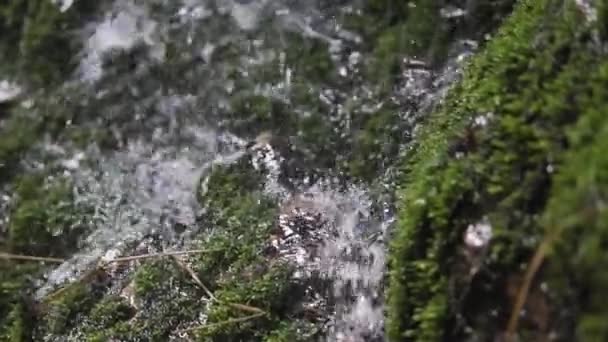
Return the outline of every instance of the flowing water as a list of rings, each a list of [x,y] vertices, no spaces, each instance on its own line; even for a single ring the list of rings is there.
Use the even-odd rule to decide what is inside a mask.
[[[356,49],[363,42],[357,34],[342,29],[337,14],[349,12],[355,3],[340,1],[330,5],[321,2],[260,0],[256,1],[216,1],[213,6],[203,1],[184,0],[180,1],[116,1],[99,22],[91,23],[80,33],[87,42],[81,54],[79,70],[66,85],[66,101],[88,116],[90,126],[106,130],[116,142],[111,150],[101,150],[96,144],[81,146],[47,137],[28,157],[29,168],[56,167],[62,171],[56,176],[74,180],[74,192],[79,205],[96,208],[85,223],[92,228],[73,257],[50,272],[38,291],[39,297],[47,294],[59,284],[76,279],[102,258],[127,253],[137,248],[154,249],[143,242],[153,235],[159,242],[156,249],[177,250],[187,245],[198,232],[194,227],[201,209],[196,199],[200,177],[215,163],[229,163],[241,157],[252,137],[230,130],[224,115],[228,100],[241,88],[280,98],[289,95],[292,80],[300,71],[284,62],[286,33],[292,33],[325,43],[344,86],[332,88],[326,85],[310,84],[311,88],[326,105],[329,120],[335,121],[338,134],[348,132],[350,116],[342,99],[349,99],[362,108],[374,108],[382,104],[358,73],[358,64],[365,56]],[[386,244],[393,221],[393,201],[389,195],[396,176],[392,168],[386,167],[378,181],[380,190],[323,178],[312,180],[297,186],[324,218],[324,224],[317,228],[316,251],[310,255],[297,242],[284,249],[283,253],[309,273],[316,272],[332,282],[322,301],[331,310],[325,340],[330,341],[383,341],[383,289],[386,266]],[[442,73],[432,73],[424,68],[413,67],[403,71],[402,82],[392,95],[401,103],[413,103],[417,106],[404,107],[403,119],[416,121],[416,113],[424,112],[440,99],[446,88],[456,77],[462,57],[468,55],[473,44],[465,42],[457,47]],[[252,78],[257,66],[272,60],[279,79],[266,83]],[[286,202],[289,191],[277,182],[267,182],[267,192]],[[177,56],[168,65],[165,56],[169,53]],[[237,56],[217,55],[231,50]],[[67,9],[72,2],[64,1],[59,5]],[[268,164],[274,156],[259,161]],[[240,75],[236,80],[229,76],[236,72]],[[7,89],[0,96],[10,96]]]

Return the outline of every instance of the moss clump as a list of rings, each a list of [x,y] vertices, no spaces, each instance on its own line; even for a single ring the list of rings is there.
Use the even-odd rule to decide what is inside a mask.
[[[161,260],[148,263],[139,268],[134,277],[134,283],[135,295],[141,306],[135,318],[134,324],[130,325],[130,329],[123,331],[124,324],[120,322],[106,332],[115,338],[120,338],[124,340],[135,340],[139,338],[145,338],[152,341],[164,341],[183,322],[190,322],[195,320],[200,312],[204,311],[204,304],[199,301],[203,292],[190,281],[186,273],[169,260]]]
[[[313,324],[307,322],[303,320],[294,320],[287,322],[285,321],[280,324],[278,328],[269,333],[264,339],[265,342],[302,342],[314,340],[319,328]]]
[[[432,64],[440,62],[440,58],[445,58],[450,38],[450,24],[440,18],[440,11],[441,7],[438,2],[418,1],[415,7],[411,8],[406,19],[381,31],[377,38],[369,64],[366,69],[366,74],[369,79],[373,80],[385,90],[390,90],[401,70],[401,60],[405,57],[420,59]]]
[[[608,312],[599,299],[608,284],[608,276],[600,266],[606,263],[606,252],[605,245],[608,240],[607,211],[601,204],[608,196],[608,159],[605,153],[607,147],[608,121],[602,109],[605,104],[608,87],[608,64],[603,62],[587,80],[590,90],[579,98],[582,110],[577,124],[567,132],[570,149],[565,155],[554,181],[553,191],[544,216],[545,234],[558,236],[553,251],[549,257],[550,263],[546,278],[549,284],[559,295],[560,300],[559,304],[569,308],[570,312],[563,313],[567,318],[576,319],[576,329],[573,339],[587,341],[608,339],[608,330],[605,323]]]
[[[393,340],[491,339],[503,332],[515,298],[507,287],[518,287],[521,270],[550,226],[542,217],[548,216],[557,221],[565,219],[566,211],[558,212],[546,203],[564,203],[570,198],[570,208],[580,208],[586,201],[576,202],[591,188],[602,189],[606,186],[597,173],[583,182],[578,170],[587,170],[587,162],[568,156],[586,153],[598,168],[604,158],[591,152],[601,148],[600,142],[589,139],[576,141],[578,135],[590,136],[583,129],[592,119],[598,128],[605,122],[592,113],[606,104],[596,95],[605,92],[605,57],[595,47],[594,34],[596,27],[587,23],[581,12],[572,2],[547,0],[543,1],[522,1],[495,37],[467,68],[464,79],[451,93],[444,105],[425,122],[410,154],[402,160],[399,225],[391,248],[388,323],[388,336]],[[539,292],[527,307],[529,314],[522,322],[522,335],[537,340],[554,333],[565,340],[573,338],[571,325],[579,325],[579,336],[591,339],[603,339],[604,333],[594,324],[607,316],[585,299],[571,295],[589,293],[603,284],[601,272],[596,277],[565,285],[552,298]],[[483,221],[484,217],[492,226],[494,236],[481,265],[473,265],[462,239],[467,227]],[[584,222],[589,241],[595,244],[603,240],[599,214],[590,222],[584,213],[570,211],[573,217]],[[565,251],[556,253],[549,261],[559,269],[560,276],[569,254],[585,244],[585,240],[567,240]],[[585,261],[571,262],[572,268],[602,264],[598,253]],[[547,273],[542,279],[557,284],[558,275]],[[578,304],[577,311],[562,305],[568,302]],[[564,317],[570,324],[558,323]],[[579,222],[568,228],[582,227]]]
[[[99,4],[95,2],[76,2],[67,10],[62,12],[57,4],[44,0],[16,0],[0,4],[0,30],[2,34],[0,41],[0,69],[4,75],[10,75],[28,83],[36,85],[46,85],[64,78],[72,71],[77,62],[74,57],[82,47],[74,32],[81,28],[82,23],[89,21]]]
[[[20,177],[15,183],[15,203],[12,209],[6,233],[0,241],[0,251],[18,254],[61,257],[68,255],[75,248],[84,228],[76,224],[78,215],[82,212],[74,205],[70,184],[63,181],[48,182],[42,174],[30,174]],[[0,324],[0,334],[10,340],[26,340],[32,333],[37,316],[27,299],[35,281],[46,268],[43,264],[5,260],[1,260],[0,265]],[[82,304],[75,298],[66,298],[65,302],[55,302],[54,309],[56,320],[47,315],[49,330],[63,331],[67,320],[74,318],[70,313]]]
[[[202,254],[197,263],[197,268],[204,277],[214,282],[225,272],[230,269],[237,272],[246,266],[261,260],[263,246],[269,235],[274,223],[276,209],[276,205],[261,193],[262,175],[253,170],[247,158],[243,158],[238,163],[228,166],[219,166],[214,169],[208,179],[209,189],[201,199],[202,204],[210,209],[204,219],[206,226],[215,227],[208,240],[204,243],[203,248],[208,249],[209,253]]]
[[[90,319],[95,325],[97,329],[104,327],[111,327],[120,322],[128,320],[133,316],[134,312],[133,308],[122,298],[113,296],[106,297],[94,306],[90,313]]]
[[[26,304],[22,302],[19,302],[12,305],[8,314],[4,320],[0,320],[0,340],[10,342],[19,342],[31,340],[33,323],[31,314],[28,310]]]
[[[8,181],[10,175],[17,171],[19,162],[24,152],[27,151],[36,140],[37,128],[37,121],[22,117],[10,117],[0,131],[0,183]]]
[[[400,128],[401,124],[399,116],[399,110],[396,108],[383,108],[366,119],[361,130],[355,133],[352,154],[349,158],[349,174],[360,179],[371,180],[379,171],[384,169],[385,163],[390,163],[397,153],[399,145],[404,139],[402,136],[403,132]]]
[[[209,187],[199,194],[199,200],[207,210],[202,218],[204,226],[213,228],[205,233],[205,239],[200,246],[205,252],[190,260],[192,269],[211,291],[216,299],[210,299],[205,291],[196,284],[182,266],[168,259],[148,262],[138,268],[132,279],[132,283],[137,310],[132,310],[123,300],[110,297],[95,305],[82,322],[87,322],[85,332],[88,341],[101,341],[112,339],[128,341],[136,340],[165,341],[176,332],[196,325],[203,313],[207,318],[205,324],[188,332],[190,336],[202,341],[262,341],[273,336],[274,340],[289,333],[285,324],[298,322],[299,332],[312,334],[315,327],[297,316],[298,301],[304,294],[304,285],[292,279],[293,268],[272,259],[266,254],[267,242],[275,223],[276,204],[262,193],[262,175],[253,169],[248,158],[243,158],[234,164],[214,166],[206,183]],[[250,315],[251,311],[244,310],[238,306],[251,306],[263,311],[264,315],[240,322],[230,321]]]
[[[277,210],[276,205],[261,192],[260,175],[252,169],[247,158],[243,158],[239,163],[215,168],[209,178],[209,189],[201,199],[208,209],[205,219],[205,226],[215,227],[201,247],[210,251],[201,255],[196,262],[195,267],[202,279],[207,282],[220,302],[213,302],[208,313],[208,327],[204,327],[196,333],[200,341],[260,341],[277,329],[282,329],[282,325],[294,315],[297,307],[298,299],[304,295],[302,285],[292,279],[293,268],[273,260],[265,253],[274,224]],[[252,313],[236,309],[230,303],[250,305],[262,310],[267,314],[244,322],[223,324],[230,320],[245,316]]]
[[[328,83],[335,79],[336,74],[336,69],[329,53],[329,45],[320,39],[305,38],[300,34],[293,34],[289,33],[283,38],[287,43],[285,54],[285,64],[292,70],[296,80],[319,83],[318,82]]]
[[[61,335],[66,333],[68,329],[77,325],[83,317],[92,307],[97,299],[92,295],[90,286],[85,284],[75,283],[67,286],[57,297],[53,298],[45,305],[44,314],[38,327],[41,335],[48,334]]]
[[[11,252],[31,255],[48,256],[64,256],[69,254],[77,245],[79,238],[86,229],[77,223],[79,209],[74,205],[71,185],[63,180],[55,183],[47,183],[42,173],[22,176],[17,182],[16,191],[17,202],[11,214],[11,218],[8,227],[8,233],[6,247]]]
[[[218,290],[214,293],[220,301],[227,303],[236,303],[250,305],[263,310],[269,314],[257,318],[233,324],[220,324],[231,319],[249,316],[251,312],[237,310],[229,304],[216,304],[212,305],[208,314],[209,327],[198,331],[197,336],[200,341],[222,341],[263,340],[267,334],[273,334],[275,329],[280,329],[289,312],[303,295],[301,287],[292,278],[292,271],[290,267],[278,264],[265,267],[253,264],[245,267],[238,274],[225,275],[225,279],[218,285]]]
[[[294,115],[282,101],[265,96],[259,95],[244,95],[234,96],[231,102],[231,110],[232,114],[226,122],[230,129],[237,134],[248,136],[253,134],[272,129],[278,133],[284,133],[292,127],[294,123]]]

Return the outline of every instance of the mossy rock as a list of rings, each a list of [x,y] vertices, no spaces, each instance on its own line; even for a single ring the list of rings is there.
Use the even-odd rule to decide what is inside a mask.
[[[467,67],[462,82],[454,88],[443,106],[426,120],[408,155],[402,160],[399,221],[391,249],[388,303],[388,335],[392,340],[423,341],[448,339],[491,339],[503,333],[515,299],[512,289],[520,287],[522,271],[541,240],[552,235],[567,235],[584,226],[588,235],[562,240],[548,260],[549,271],[541,272],[533,285],[527,309],[529,313],[522,321],[519,333],[522,338],[537,340],[553,334],[561,340],[581,339],[602,340],[606,335],[596,322],[605,320],[607,312],[591,304],[592,298],[581,297],[583,293],[595,293],[604,283],[602,270],[591,268],[602,263],[602,253],[590,253],[584,258],[572,260],[570,253],[583,247],[590,251],[603,241],[602,210],[586,215],[584,209],[589,203],[588,190],[601,196],[606,186],[599,170],[604,160],[597,152],[603,145],[589,135],[590,121],[597,130],[605,124],[597,109],[605,105],[605,56],[596,49],[596,28],[571,1],[541,1],[521,1],[495,37]],[[466,228],[488,219],[494,235],[483,258],[475,265],[463,240]],[[578,272],[581,277],[596,275],[577,283],[567,283],[565,278]],[[543,281],[548,284],[548,293],[538,290]]]

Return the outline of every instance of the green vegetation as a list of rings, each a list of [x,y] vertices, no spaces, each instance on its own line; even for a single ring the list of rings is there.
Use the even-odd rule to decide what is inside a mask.
[[[208,190],[200,193],[200,201],[209,208],[204,218],[206,227],[214,227],[199,246],[208,251],[188,260],[191,269],[213,294],[212,299],[183,265],[170,259],[149,260],[139,267],[128,281],[132,290],[133,301],[129,303],[123,298],[112,295],[104,295],[107,287],[98,281],[88,286],[89,279],[70,286],[46,307],[42,331],[57,335],[76,335],[83,332],[86,341],[104,341],[111,339],[134,341],[143,338],[150,341],[163,341],[181,331],[200,341],[285,341],[292,338],[308,338],[316,333],[317,327],[300,316],[299,304],[304,295],[305,285],[293,279],[292,267],[271,257],[267,252],[269,238],[275,222],[276,205],[261,192],[261,176],[251,166],[247,157],[230,166],[217,166],[211,171]],[[197,323],[203,312],[207,323]]]
[[[16,199],[6,233],[0,241],[0,252],[49,257],[61,257],[69,255],[77,246],[78,240],[86,229],[74,221],[79,212],[83,216],[86,212],[74,205],[71,190],[71,185],[63,180],[48,181],[43,174],[30,174],[20,177],[15,183],[15,195]],[[35,315],[27,297],[27,292],[31,287],[33,282],[45,268],[46,266],[33,263],[6,260],[2,259],[0,263],[0,318],[0,336],[9,341],[21,341],[32,335],[32,329]],[[53,303],[53,315],[45,316],[49,319],[48,325],[50,330],[61,330],[72,317],[71,312],[77,308],[82,309],[77,297],[84,293],[69,291],[64,300]]]
[[[8,230],[6,247],[10,252],[29,255],[50,256],[67,256],[75,248],[79,238],[86,229],[74,221],[77,216],[77,209],[73,202],[71,185],[62,180],[50,184],[46,184],[43,174],[25,175],[17,181],[16,194],[18,198],[15,208],[11,214],[11,218]]]
[[[560,316],[577,325],[577,340],[603,340],[607,334],[598,322],[605,320],[606,312],[585,295],[605,286],[605,277],[596,266],[602,264],[603,212],[597,205],[606,187],[600,170],[606,159],[597,152],[605,145],[599,136],[606,123],[600,109],[605,106],[606,76],[605,56],[596,49],[595,26],[589,23],[572,1],[520,1],[516,10],[489,44],[468,66],[463,80],[451,93],[442,108],[427,119],[409,155],[402,160],[399,225],[392,246],[390,273],[388,334],[392,340],[424,341],[444,339],[491,338],[504,331],[515,297],[509,287],[519,288],[521,271],[544,236],[554,234],[561,237],[548,261],[550,271],[543,272],[535,283],[526,308],[530,314],[519,324],[521,337],[537,340],[553,331],[563,340],[574,339],[566,324],[556,324]],[[472,264],[462,240],[467,226],[482,221],[485,217],[492,226],[494,237],[478,271],[471,276]],[[549,293],[535,291],[544,280],[548,285]],[[576,273],[581,281],[566,281]],[[586,256],[572,258],[580,250]],[[587,216],[585,208],[595,207]]]
[[[199,330],[197,335],[200,341],[215,341],[266,340],[275,341],[286,333],[285,323],[298,324],[299,320],[294,316],[299,300],[303,295],[303,285],[293,280],[291,267],[271,258],[265,253],[276,218],[276,204],[267,199],[261,191],[261,175],[254,171],[249,163],[248,158],[244,158],[239,162],[230,166],[219,166],[214,169],[208,181],[209,189],[201,198],[202,202],[210,205],[211,210],[206,216],[206,226],[215,227],[202,246],[211,252],[201,254],[195,265],[198,272],[209,285],[219,301],[212,304],[208,312],[208,316],[210,327]],[[262,317],[235,324],[220,324],[231,319],[247,316],[247,312],[236,310],[230,303],[243,304],[256,307],[267,313]]]
[[[0,68],[1,74],[17,78],[19,81],[36,86],[49,85],[65,78],[74,68],[77,62],[73,56],[83,48],[76,32],[83,23],[87,22],[99,5],[97,2],[77,1],[66,11],[62,12],[57,4],[44,0],[17,0],[5,2],[0,5],[0,30],[2,34],[0,41]]]

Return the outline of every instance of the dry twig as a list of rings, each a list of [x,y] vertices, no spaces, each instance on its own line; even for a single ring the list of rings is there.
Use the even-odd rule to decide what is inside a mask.
[[[526,302],[534,278],[544,260],[548,250],[555,237],[555,234],[548,234],[543,240],[536,250],[529,264],[524,276],[521,286],[518,291],[512,312],[509,319],[505,335],[507,342],[514,342],[519,320],[519,315]]]
[[[193,280],[198,286],[202,288],[209,298],[214,301],[219,302],[219,301],[213,294],[204,284],[200,279],[196,273],[185,263],[175,256],[172,256],[173,259],[179,267],[188,273]]]
[[[177,265],[188,273],[196,284],[203,289],[209,298],[215,302],[220,304],[227,305],[233,308],[243,311],[260,314],[266,314],[266,312],[259,308],[243,304],[225,302],[221,301],[216,297],[213,294],[204,284],[200,279],[196,273],[185,263],[175,256],[173,258]]]
[[[197,331],[210,328],[213,328],[225,325],[240,323],[255,319],[261,317],[265,315],[265,313],[258,313],[252,315],[236,318],[228,319],[224,321],[213,323],[203,325],[191,328],[185,329],[184,332],[188,332]]]
[[[0,253],[0,259],[14,260],[29,261],[51,262],[52,263],[61,263],[65,262],[65,260],[60,258],[46,257],[41,257],[25,255],[20,255],[8,253]]]
[[[111,260],[105,261],[104,264],[108,264],[125,262],[143,259],[156,258],[160,258],[170,256],[174,257],[174,256],[195,254],[199,254],[209,252],[209,250],[203,249],[199,249],[195,250],[177,251],[145,254],[116,258]]]

